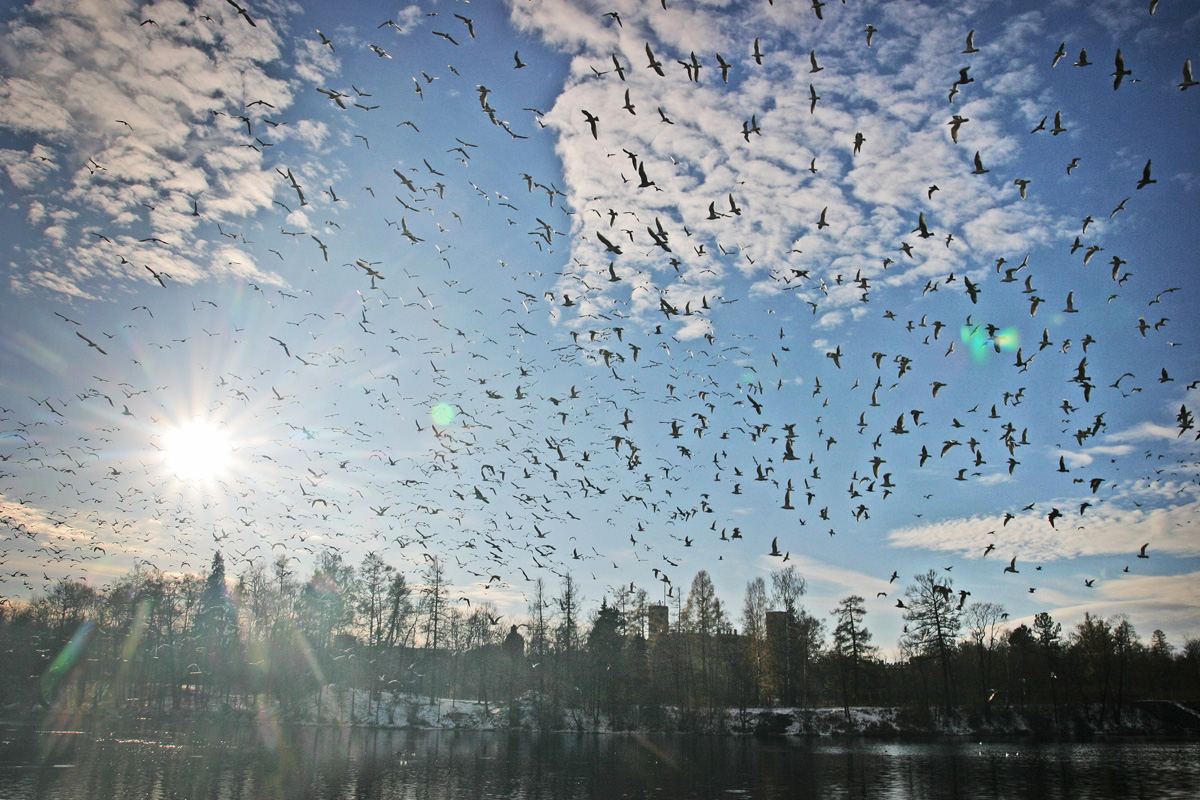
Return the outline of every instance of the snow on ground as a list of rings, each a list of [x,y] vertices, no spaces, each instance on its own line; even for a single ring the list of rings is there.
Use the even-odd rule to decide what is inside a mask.
[[[640,715],[635,723],[616,724],[605,715],[561,707],[555,709],[548,700],[528,693],[517,700],[514,708],[505,703],[430,697],[398,692],[384,692],[373,698],[363,690],[330,685],[300,708],[278,716],[298,724],[362,727],[431,729],[579,731],[592,733],[670,731],[709,733],[764,734],[802,736],[863,735],[890,736],[927,735],[1020,735],[1049,732],[1050,709],[1033,709],[1025,715],[1013,709],[996,709],[989,718],[961,713],[921,715],[910,709],[879,707],[821,708],[817,709],[776,708],[719,709],[708,712],[685,712],[672,708],[662,708]],[[1154,718],[1137,708],[1127,708],[1122,714],[1121,732],[1159,733],[1161,728]],[[1110,723],[1096,727],[1081,719],[1068,721],[1070,730],[1081,733],[1081,727],[1116,733],[1118,727]]]

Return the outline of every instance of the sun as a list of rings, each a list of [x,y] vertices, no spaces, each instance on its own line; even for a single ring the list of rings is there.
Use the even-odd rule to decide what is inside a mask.
[[[206,481],[215,480],[225,473],[230,463],[233,449],[228,436],[220,426],[210,422],[198,419],[172,430],[164,436],[163,458],[167,468],[182,481]]]

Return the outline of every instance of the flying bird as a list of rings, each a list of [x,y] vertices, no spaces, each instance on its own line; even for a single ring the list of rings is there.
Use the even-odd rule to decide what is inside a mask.
[[[1193,80],[1192,66],[1191,59],[1187,58],[1183,66],[1183,81],[1178,86],[1181,91],[1185,90],[1193,86],[1200,85],[1200,82]]]
[[[103,349],[93,341],[76,330],[75,334],[86,343],[90,348],[94,348],[103,355],[107,355],[106,351]]]
[[[1139,190],[1150,184],[1156,183],[1157,181],[1151,178],[1151,160],[1148,160],[1143,169],[1142,176],[1135,187]]]
[[[645,50],[649,60],[648,68],[652,69],[660,76],[666,76],[662,68],[662,63],[655,58],[649,43],[645,44]]]
[[[947,123],[950,127],[951,136],[954,143],[958,143],[958,135],[962,124],[969,121],[969,118],[962,117],[961,115],[955,114],[949,122]]]
[[[599,118],[585,109],[581,109],[589,126],[594,139],[598,139],[597,125]]]
[[[1113,90],[1118,90],[1124,78],[1132,74],[1130,70],[1126,69],[1122,52],[1119,48],[1115,55],[1115,70],[1112,74],[1114,78]]]
[[[233,0],[226,0],[238,13],[238,15],[244,18],[250,26],[257,27],[255,22],[249,15],[246,9]]]

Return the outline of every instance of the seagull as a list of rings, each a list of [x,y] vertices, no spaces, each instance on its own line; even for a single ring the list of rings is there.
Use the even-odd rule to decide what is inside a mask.
[[[1132,74],[1130,70],[1126,69],[1121,50],[1118,49],[1115,56],[1115,70],[1112,74],[1114,77],[1114,82],[1113,89],[1118,90],[1125,76]]]
[[[475,32],[473,26],[473,20],[456,13],[453,15],[465,24],[471,38],[475,38]]]
[[[660,76],[665,76],[662,67],[662,63],[655,58],[649,43],[646,43],[645,48],[649,61],[648,68],[652,69]]]
[[[936,235],[928,230],[926,220],[923,212],[920,212],[919,216],[918,225],[912,232],[919,232],[919,236],[922,238],[929,238]]]
[[[597,125],[599,119],[597,116],[593,115],[586,109],[580,109],[585,116],[586,120],[590,127],[593,138],[598,140]]]
[[[250,26],[257,27],[254,21],[243,7],[233,0],[227,0],[227,2],[237,10],[238,14],[246,20]]]
[[[722,79],[724,83],[728,83],[728,72],[732,65],[726,62],[721,55],[717,52],[716,56]]]
[[[1067,131],[1067,129],[1061,125],[1061,111],[1056,111],[1054,119],[1054,126],[1051,130],[1052,135],[1056,136]]]
[[[606,251],[619,255],[623,252],[620,246],[614,244],[597,230],[596,236],[601,243],[605,245]]]
[[[1138,182],[1136,188],[1140,190],[1147,185],[1158,182],[1150,177],[1151,171],[1151,160],[1148,160],[1143,169],[1142,177]]]
[[[104,350],[98,345],[87,337],[77,331],[76,330],[76,335],[85,342],[86,342],[89,347],[97,350],[103,355],[107,355],[106,351]]]
[[[1187,89],[1192,86],[1200,85],[1200,82],[1193,80],[1191,59],[1190,58],[1185,61],[1183,68],[1183,82],[1179,84],[1179,89],[1182,91]]]
[[[974,46],[974,36],[975,30],[973,29],[968,32],[966,39],[966,48],[961,52],[964,54],[971,54],[980,52],[980,50]]]
[[[161,273],[157,272],[147,265],[143,265],[152,275],[157,282],[164,288],[166,288],[165,282],[163,281],[162,276],[166,273]]]
[[[953,143],[958,143],[958,136],[961,125],[970,120],[957,114],[956,113],[948,123],[949,127]]]
[[[621,81],[625,81],[625,72],[615,53],[611,55],[614,66],[614,70],[618,75]]]

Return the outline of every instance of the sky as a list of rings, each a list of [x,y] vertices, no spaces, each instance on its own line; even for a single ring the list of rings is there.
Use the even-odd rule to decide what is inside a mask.
[[[1045,610],[1069,628],[1086,614],[1126,615],[1145,639],[1158,627],[1175,643],[1200,634],[1199,365],[1195,319],[1200,86],[1189,85],[1200,12],[1192,2],[848,2],[661,0],[376,3],[42,0],[5,6],[0,19],[0,310],[0,594],[27,598],[65,577],[103,587],[135,567],[203,572],[219,548],[232,575],[285,554],[302,575],[326,547],[355,563],[374,550],[416,582],[431,556],[440,557],[455,591],[520,617],[538,577],[553,594],[570,573],[589,607],[637,588],[669,604],[707,569],[736,627],[747,582],[792,565],[807,580],[807,610],[823,617],[846,595],[864,596],[876,642],[890,648],[903,628],[903,589],[928,570],[975,602],[1002,603],[1013,626]]]

